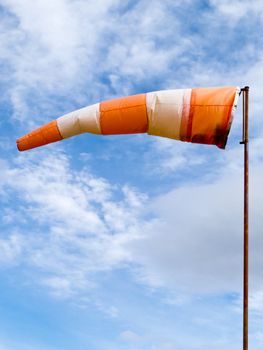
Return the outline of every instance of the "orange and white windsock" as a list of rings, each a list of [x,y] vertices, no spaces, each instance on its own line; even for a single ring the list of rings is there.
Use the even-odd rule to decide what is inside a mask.
[[[202,88],[169,90],[159,91],[125,97],[98,103],[69,113],[33,131],[17,140],[17,146],[20,151],[24,151],[86,132],[96,134],[108,135],[142,133],[195,143],[213,144],[221,148],[225,147],[240,89],[236,87]]]

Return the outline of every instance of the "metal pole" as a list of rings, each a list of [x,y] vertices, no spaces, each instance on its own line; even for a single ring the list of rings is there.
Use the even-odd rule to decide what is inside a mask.
[[[249,93],[249,87],[247,86],[241,90],[243,94],[243,135],[241,144],[245,145],[244,146],[244,252],[243,289],[243,350],[248,350],[248,302],[249,280],[249,163],[248,140],[249,142],[248,133],[248,115]]]

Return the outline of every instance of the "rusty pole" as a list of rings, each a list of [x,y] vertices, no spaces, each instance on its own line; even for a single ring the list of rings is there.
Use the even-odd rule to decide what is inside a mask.
[[[248,144],[249,140],[248,135],[248,115],[249,93],[249,87],[247,86],[241,89],[243,97],[243,134],[241,144],[245,145],[244,146],[244,243],[243,280],[243,350],[248,350],[248,302],[249,280],[249,159]]]

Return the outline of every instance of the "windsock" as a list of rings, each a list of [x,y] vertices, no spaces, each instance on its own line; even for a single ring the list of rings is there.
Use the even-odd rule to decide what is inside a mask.
[[[189,142],[216,145],[221,149],[225,147],[240,89],[236,87],[201,88],[169,90],[159,91],[125,97],[102,102],[74,111],[44,125],[17,140],[17,146],[20,151],[27,150],[87,132],[95,134],[108,135],[142,133]]]

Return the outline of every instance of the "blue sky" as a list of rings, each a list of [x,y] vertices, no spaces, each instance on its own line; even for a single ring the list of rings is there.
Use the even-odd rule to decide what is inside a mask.
[[[82,0],[2,0],[0,4],[1,79],[0,192],[1,196],[0,251],[0,350],[71,350],[75,349],[110,350],[234,350],[242,346],[242,148],[239,144],[241,131],[241,102],[238,107],[226,150],[222,151],[212,146],[194,145],[143,135],[109,136],[83,135],[19,155],[14,141],[35,127],[81,107],[115,97],[162,89],[233,85],[251,87],[250,108],[251,201],[250,328],[250,350],[260,350],[263,346],[262,223],[263,192],[262,187],[263,131],[261,103],[263,95],[263,38],[263,4],[259,1],[193,0],[131,1],[109,0],[86,1]]]

